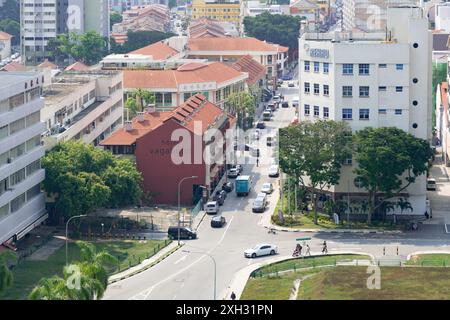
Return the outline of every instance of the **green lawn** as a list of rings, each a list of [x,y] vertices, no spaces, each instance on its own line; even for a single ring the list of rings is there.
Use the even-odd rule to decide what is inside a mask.
[[[450,266],[450,254],[419,254],[421,255],[417,255],[411,256],[411,259],[406,263],[409,265],[433,266]]]
[[[294,269],[303,268],[313,267],[325,265],[333,265],[338,262],[350,261],[355,260],[371,260],[371,257],[364,255],[359,255],[350,254],[346,255],[328,255],[321,257],[308,257],[290,260],[268,265],[263,267],[255,273],[259,275],[259,271],[265,274],[274,273],[286,270],[290,270]]]
[[[408,299],[420,300],[425,299],[448,299],[450,295],[450,277],[448,277],[449,268],[437,268],[385,267],[381,267],[381,290],[369,290],[366,285],[368,276],[366,267],[346,266],[322,268],[311,269],[307,272],[290,273],[272,278],[266,277],[250,279],[247,284],[241,299],[254,300],[266,299],[271,300],[288,299],[295,280],[303,277],[304,275],[314,273],[313,276],[302,281],[299,290],[298,299],[315,300],[375,300]]]
[[[29,293],[39,281],[42,277],[50,277],[54,275],[61,275],[63,267],[65,263],[65,246],[63,246],[47,259],[47,261],[33,261],[23,260],[17,266],[13,268],[14,281],[13,286],[1,299],[26,299]],[[165,244],[164,240],[159,240],[137,241],[128,240],[126,241],[105,241],[93,242],[99,252],[104,250],[117,257],[120,262],[120,271],[137,264],[144,259],[155,254],[158,251],[163,248]],[[78,261],[80,252],[79,247],[70,242],[69,247],[69,261]],[[118,268],[116,267],[110,270],[111,274],[117,272]]]

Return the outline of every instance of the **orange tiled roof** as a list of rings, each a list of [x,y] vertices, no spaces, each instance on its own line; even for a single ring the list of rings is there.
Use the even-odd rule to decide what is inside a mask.
[[[0,40],[10,40],[13,36],[11,34],[1,31],[0,32]]]
[[[222,26],[221,26],[215,21],[210,19],[204,18],[200,18],[190,24],[189,29],[189,37],[192,38],[215,37],[225,37],[226,33]]]
[[[160,41],[144,47],[134,51],[130,52],[130,54],[140,54],[150,56],[152,56],[154,60],[163,60],[178,54],[178,51],[172,48],[166,44],[161,41]]]
[[[251,37],[241,38],[222,37],[218,38],[204,38],[188,39],[188,47],[190,51],[256,51],[278,52],[277,45],[271,44]]]
[[[220,62],[212,62],[207,64],[197,63],[189,63],[182,66],[175,70],[123,70],[124,88],[132,89],[137,88],[174,88],[178,88],[178,84],[183,84],[203,82],[215,82],[220,83],[234,79],[242,75],[243,74],[232,67]]]
[[[266,68],[255,60],[249,55],[245,55],[247,56],[244,56],[231,66],[237,70],[243,72],[247,72],[249,75],[249,79],[248,77],[247,83],[252,84],[256,83],[256,82],[265,77],[266,72]]]
[[[45,61],[37,66],[43,68],[57,69],[58,67],[58,66],[51,62],[47,59],[45,59]]]
[[[104,146],[113,145],[132,145],[140,138],[157,128],[167,121],[175,121],[192,132],[194,131],[194,123],[197,121],[202,123],[202,134],[207,130],[209,125],[213,124],[216,120],[224,111],[219,107],[208,101],[204,95],[200,94],[196,94],[189,99],[183,104],[172,111],[149,113],[144,113],[144,122],[139,122],[136,117],[132,121],[133,130],[127,131],[123,128],[117,131],[99,144]],[[235,117],[229,116],[232,123]]]
[[[89,67],[83,63],[81,62],[75,62],[75,63],[69,66],[64,70],[67,71],[84,71],[89,69]]]
[[[25,66],[19,63],[13,61],[2,68],[0,70],[3,71],[13,72],[16,71],[25,71],[27,70]]]

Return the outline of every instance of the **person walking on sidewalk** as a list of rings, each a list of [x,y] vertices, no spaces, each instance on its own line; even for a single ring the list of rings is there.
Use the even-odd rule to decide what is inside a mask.
[[[234,290],[231,294],[231,300],[235,300],[236,298],[236,294],[235,296]]]
[[[306,245],[306,249],[305,256],[310,256],[311,255],[310,250],[310,249],[309,245]]]
[[[323,254],[327,254],[328,252],[327,248],[327,244],[325,240],[323,243],[322,255]]]

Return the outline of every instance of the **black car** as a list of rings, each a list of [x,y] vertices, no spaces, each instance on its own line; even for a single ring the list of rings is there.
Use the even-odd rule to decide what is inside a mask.
[[[222,186],[222,190],[224,190],[224,191],[229,193],[233,191],[234,187],[234,184],[230,182],[225,182]]]
[[[222,190],[218,191],[217,190],[213,197],[213,201],[217,201],[219,205],[219,206],[223,205],[226,198],[226,192]]]
[[[261,129],[265,129],[266,127],[265,123],[263,121],[259,121],[256,126],[256,128]]]
[[[178,234],[180,237],[180,239],[196,239],[197,237],[197,233],[189,228],[187,227],[170,226],[168,230],[168,236],[173,239],[178,239]]]
[[[282,108],[288,108],[289,107],[289,103],[285,101],[282,103]]]
[[[221,216],[214,216],[211,220],[211,227],[215,228],[219,228],[223,227],[226,223],[226,221],[225,217]]]

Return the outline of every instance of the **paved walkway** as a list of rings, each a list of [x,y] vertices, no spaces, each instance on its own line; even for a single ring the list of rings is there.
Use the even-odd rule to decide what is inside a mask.
[[[36,261],[44,261],[48,259],[51,255],[64,245],[65,241],[59,237],[55,237],[52,239],[37,250],[28,257],[27,260]]]

